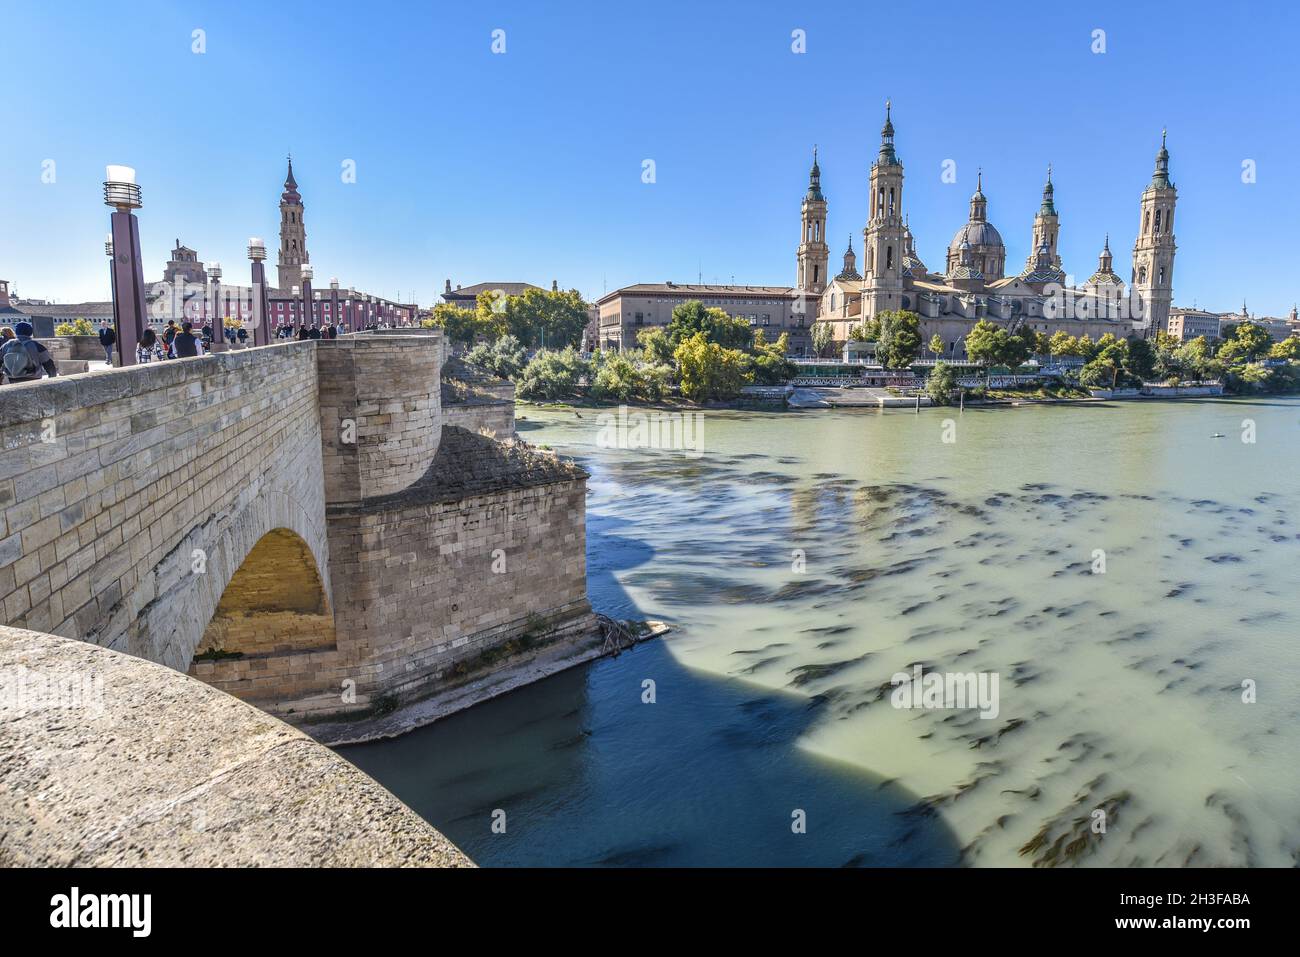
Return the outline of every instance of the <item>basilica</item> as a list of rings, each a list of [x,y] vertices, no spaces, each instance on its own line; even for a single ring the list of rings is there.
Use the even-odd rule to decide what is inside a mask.
[[[1041,203],[1032,225],[1031,253],[1021,271],[1007,275],[1006,250],[1000,231],[989,220],[981,173],[969,204],[968,221],[952,236],[941,271],[931,270],[918,258],[903,201],[904,167],[895,148],[893,126],[888,102],[880,147],[870,173],[870,209],[863,235],[861,274],[850,237],[841,272],[830,278],[825,230],[827,203],[821,189],[816,151],[802,208],[801,239],[797,252],[797,287],[818,302],[817,322],[828,324],[835,342],[844,343],[854,326],[885,311],[909,310],[920,315],[923,341],[939,335],[947,358],[963,358],[965,335],[982,318],[1015,330],[1090,336],[1094,341],[1104,334],[1149,336],[1166,325],[1172,299],[1172,278],[1175,244],[1172,223],[1177,193],[1169,177],[1169,155],[1162,138],[1152,179],[1141,196],[1139,232],[1133,250],[1131,275],[1128,284],[1114,272],[1108,236],[1104,239],[1095,273],[1082,285],[1069,284],[1058,251],[1059,223],[1049,165]]]

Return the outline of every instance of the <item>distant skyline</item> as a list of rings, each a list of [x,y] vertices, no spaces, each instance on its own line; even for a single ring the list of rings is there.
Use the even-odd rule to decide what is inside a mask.
[[[6,78],[0,97],[7,135],[0,161],[0,273],[21,295],[67,302],[108,298],[104,165],[134,165],[143,188],[141,235],[148,279],[159,278],[175,239],[222,263],[228,281],[247,282],[247,237],[278,246],[278,201],[289,151],[304,202],[308,249],[318,278],[429,305],[444,285],[516,280],[578,289],[589,298],[634,282],[794,284],[799,212],[814,144],[818,144],[833,273],[850,235],[860,254],[868,177],[888,96],[906,175],[904,202],[922,261],[938,270],[982,169],[989,216],[1007,244],[1007,272],[1023,266],[1049,161],[1061,220],[1060,250],[1067,274],[1086,280],[1108,233],[1117,271],[1126,281],[1142,192],[1166,127],[1172,178],[1179,190],[1174,298],[1176,305],[1281,316],[1299,299],[1295,158],[1300,147],[1294,45],[1300,14],[1293,6],[1259,4],[1239,16],[1212,2],[1150,6],[1096,2],[1081,10],[1002,2],[996,8],[941,2],[887,10],[854,3],[656,4],[624,8],[597,3],[408,6],[394,2],[285,4],[143,2],[124,6],[20,1],[5,6]],[[792,52],[794,30],[806,31],[806,53]],[[643,161],[655,161],[655,183],[643,183]],[[504,30],[505,53],[493,53],[494,30]],[[956,183],[943,182],[944,162],[955,163]],[[1253,163],[1255,183],[1242,182],[1244,163]]]

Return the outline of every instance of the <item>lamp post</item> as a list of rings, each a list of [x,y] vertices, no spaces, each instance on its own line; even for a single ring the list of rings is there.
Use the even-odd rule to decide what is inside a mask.
[[[267,257],[266,245],[261,238],[251,237],[248,241],[247,257],[251,260],[253,343],[255,347],[271,344],[270,313],[266,284],[264,262]]]
[[[138,222],[132,211],[142,207],[140,186],[136,184],[136,171],[130,167],[109,164],[106,168],[106,179],[104,183],[104,203],[115,210],[111,215],[111,235],[105,251],[113,256],[112,277],[114,323],[121,367],[135,364],[138,344],[146,326],[145,299]]]
[[[222,311],[220,303],[220,282],[222,275],[222,269],[219,262],[212,262],[207,265],[207,272],[211,281],[213,307],[211,317],[212,331],[211,352],[224,351],[226,347]]]
[[[330,309],[331,322],[337,327],[346,331],[350,331],[343,323],[339,313],[339,281],[337,277],[331,277],[330,282],[331,310]]]
[[[301,299],[304,316],[303,324],[309,327],[315,324],[314,312],[312,302],[312,287],[311,282],[314,276],[314,269],[308,264],[303,264],[301,268],[302,285],[301,292]]]

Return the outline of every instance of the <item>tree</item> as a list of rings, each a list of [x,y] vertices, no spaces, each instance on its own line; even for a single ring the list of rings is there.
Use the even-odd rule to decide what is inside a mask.
[[[811,333],[814,352],[815,356],[819,358],[824,356],[829,347],[833,344],[833,333],[830,322],[825,321],[814,322]]]
[[[1124,362],[1125,371],[1134,378],[1141,382],[1147,381],[1154,376],[1157,362],[1157,352],[1148,340],[1134,337],[1128,340],[1126,348],[1126,358]]]
[[[1220,349],[1219,355],[1229,361],[1236,361],[1240,358],[1251,361],[1261,358],[1269,351],[1272,341],[1267,331],[1256,323],[1247,321],[1236,325],[1232,331],[1232,335]]]
[[[956,377],[952,366],[940,359],[935,365],[926,382],[927,393],[933,404],[938,405],[946,405],[950,403],[953,391],[957,388]]]
[[[517,380],[516,395],[525,399],[555,400],[566,397],[574,393],[582,376],[588,373],[588,365],[571,345],[562,350],[540,350],[524,369]]]
[[[1292,335],[1287,338],[1273,345],[1269,352],[1269,357],[1275,359],[1300,360],[1300,337]]]
[[[668,335],[675,349],[683,342],[698,334],[703,334],[707,340],[728,349],[746,349],[752,346],[754,331],[747,321],[733,317],[720,308],[703,306],[698,300],[691,300],[674,307],[668,327]]]
[[[507,297],[504,308],[499,310],[503,316],[506,330],[515,336],[527,347],[542,346],[554,348],[580,344],[583,331],[589,320],[587,304],[576,290],[554,291],[532,288],[517,296]]]
[[[791,379],[797,371],[793,363],[786,359],[788,348],[788,333],[782,333],[776,343],[768,343],[763,332],[760,328],[755,335],[754,354],[748,357],[747,368],[755,382],[766,385],[774,385]]]
[[[880,327],[879,345],[876,353],[886,369],[899,369],[907,367],[914,361],[920,350],[923,342],[920,332],[919,322],[920,318],[916,313],[903,310],[882,312],[879,317]]]
[[[54,332],[58,336],[80,336],[97,335],[96,327],[86,318],[78,317],[69,322],[58,323]]]
[[[1051,337],[1049,341],[1049,352],[1051,356],[1059,358],[1077,355],[1078,345],[1078,340],[1063,330],[1057,330]]]
[[[491,372],[499,377],[515,379],[523,369],[527,361],[527,351],[515,336],[507,335],[492,343],[481,343],[465,355],[465,360],[471,364]]]
[[[726,348],[716,342],[710,341],[702,331],[683,341],[677,348],[675,354],[683,394],[697,402],[735,397],[751,379],[745,368],[745,354],[739,350]]]
[[[881,319],[873,318],[852,327],[849,334],[849,339],[856,341],[871,342],[879,342],[881,335]]]
[[[674,346],[666,330],[660,327],[651,327],[639,331],[637,335],[637,342],[647,359],[662,364],[669,364],[672,360]]]
[[[642,397],[645,389],[645,382],[634,351],[614,353],[603,359],[595,373],[590,391],[594,398],[604,401],[628,402]]]
[[[980,319],[965,336],[965,347],[967,355],[971,360],[989,366],[999,362],[1005,348],[1005,330],[989,320]]]
[[[941,336],[937,333],[932,336],[928,345],[929,350],[937,359],[944,353],[944,344]]]
[[[422,325],[442,328],[445,336],[450,342],[467,346],[473,344],[479,332],[479,325],[476,311],[445,303],[435,306],[430,319],[425,321]]]
[[[1033,353],[1036,343],[1035,333],[1027,325],[1014,332],[1008,332],[1003,343],[1003,349],[1000,358],[1001,363],[1013,371],[1025,363]]]

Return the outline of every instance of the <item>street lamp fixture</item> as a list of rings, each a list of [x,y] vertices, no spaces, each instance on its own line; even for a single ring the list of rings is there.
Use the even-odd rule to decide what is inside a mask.
[[[105,204],[116,209],[120,212],[125,212],[142,207],[141,188],[136,182],[136,172],[134,168],[120,165],[108,165],[106,169],[106,180],[103,184]]]

